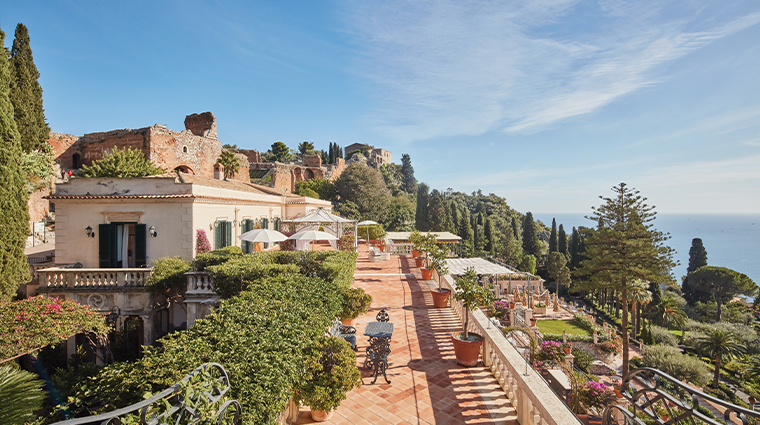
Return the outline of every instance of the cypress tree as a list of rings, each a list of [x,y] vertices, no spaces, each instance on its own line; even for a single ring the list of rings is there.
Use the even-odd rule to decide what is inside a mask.
[[[522,238],[523,250],[525,254],[533,255],[534,257],[538,256],[541,250],[540,241],[538,237],[534,220],[531,212],[527,212],[523,220],[523,233]]]
[[[568,257],[568,244],[567,235],[562,224],[559,225],[558,244],[558,251],[567,257]]]
[[[483,236],[482,227],[478,223],[478,215],[472,215],[472,221],[471,226],[473,230],[474,236],[474,245],[475,253],[478,254],[483,251],[484,240]]]
[[[707,265],[707,254],[702,241],[700,238],[695,238],[692,240],[692,244],[689,251],[689,264],[687,268],[687,274],[697,270],[699,268]]]
[[[42,98],[42,90],[38,81],[40,75],[34,63],[32,53],[28,31],[23,24],[19,23],[16,28],[15,37],[11,52],[11,60],[12,78],[10,98],[14,108],[14,116],[18,131],[21,137],[22,150],[27,153],[37,149],[48,139],[50,129],[45,119]]]
[[[29,279],[28,265],[24,252],[29,222],[29,217],[27,207],[28,195],[24,187],[24,181],[19,164],[22,153],[20,136],[14,118],[13,106],[9,96],[11,85],[11,69],[5,50],[0,55],[0,163],[3,169],[0,178],[0,302],[10,301],[16,293],[20,284],[26,283]],[[4,32],[0,29],[0,49],[4,49]]]
[[[520,240],[520,234],[519,229],[516,218],[513,215],[511,222],[511,224],[513,235],[516,240]]]
[[[428,200],[429,196],[428,191],[429,188],[424,182],[418,185],[416,210],[415,221],[415,229],[422,231],[429,231],[428,206]]]
[[[490,255],[495,256],[495,248],[496,244],[494,238],[495,240],[495,235],[493,225],[493,221],[487,215],[484,222],[484,232],[485,244],[484,248]]]
[[[557,230],[556,219],[554,218],[553,217],[551,231],[549,241],[549,253],[558,251],[558,241]]]
[[[414,175],[414,171],[409,154],[402,154],[402,164],[401,168],[402,180],[401,189],[405,192],[409,194],[414,194],[417,189],[417,181]]]
[[[462,218],[463,226],[463,231],[464,235],[462,236],[463,240],[462,255],[467,258],[474,256],[474,233],[471,224],[470,219],[467,214],[463,214]]]

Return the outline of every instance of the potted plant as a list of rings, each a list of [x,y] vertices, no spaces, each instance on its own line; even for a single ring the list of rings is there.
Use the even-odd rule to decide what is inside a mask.
[[[453,334],[451,336],[454,347],[457,363],[463,366],[470,367],[477,364],[482,342],[482,336],[468,332],[469,316],[469,311],[478,309],[480,305],[490,304],[493,300],[493,294],[487,289],[477,284],[477,277],[474,268],[470,267],[465,270],[465,274],[457,280],[457,287],[454,296],[457,300],[461,301],[465,312],[465,318],[463,332]]]
[[[296,402],[302,402],[310,407],[312,411],[312,419],[316,421],[326,421],[332,416],[332,412],[346,397],[347,392],[361,385],[361,376],[356,364],[356,357],[347,342],[337,337],[319,336],[305,351],[305,358],[304,379],[298,384],[295,396]]]
[[[537,314],[546,314],[546,308],[547,308],[546,304],[542,303],[536,303],[534,307],[534,313]]]
[[[570,355],[573,347],[571,343],[570,342],[566,342],[564,343],[563,344],[563,350],[565,354],[566,355]]]
[[[613,380],[612,382],[612,386],[617,398],[623,398],[621,382],[618,380]]]
[[[415,229],[409,236],[409,240],[413,245],[411,252],[413,258],[416,258],[420,256],[420,252],[422,245],[422,240],[423,236],[419,231]]]
[[[434,306],[438,308],[442,308],[447,306],[450,294],[450,290],[441,287],[441,281],[443,276],[449,273],[446,260],[446,250],[435,245],[434,244],[430,252],[431,260],[431,275],[434,269],[438,275],[438,288],[431,291]]]
[[[347,288],[343,294],[343,308],[339,316],[343,324],[349,326],[354,326],[358,316],[367,312],[372,302],[372,296],[368,294],[361,288]]]
[[[492,310],[493,316],[499,320],[502,325],[507,326],[510,324],[509,317],[509,304],[505,301],[498,300],[494,302]]]
[[[531,327],[536,326],[537,322],[537,318],[533,317],[531,317],[530,320]]]

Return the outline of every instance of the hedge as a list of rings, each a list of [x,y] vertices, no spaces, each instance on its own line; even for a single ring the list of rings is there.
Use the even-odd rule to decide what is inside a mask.
[[[164,257],[158,259],[153,263],[151,273],[149,278],[147,284],[151,291],[169,296],[186,293],[187,279],[185,273],[191,270],[191,265],[179,257]]]
[[[653,346],[645,346],[642,352],[643,358],[643,365],[649,367],[656,368],[682,381],[704,386],[710,383],[712,379],[711,368],[700,359],[681,354],[678,348],[662,345],[655,345]]]
[[[285,408],[297,383],[303,381],[304,350],[311,341],[324,333],[330,322],[338,313],[342,305],[337,283],[293,273],[286,275],[261,279],[252,289],[222,303],[219,308],[187,330],[166,336],[140,359],[133,363],[118,363],[107,366],[76,389],[72,407],[73,413],[83,409],[96,413],[114,410],[139,401],[172,385],[199,365],[208,362],[220,362],[229,373],[231,386],[229,396],[242,404],[244,424],[272,424]]]

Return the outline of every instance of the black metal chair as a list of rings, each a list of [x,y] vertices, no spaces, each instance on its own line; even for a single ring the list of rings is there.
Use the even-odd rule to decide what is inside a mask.
[[[327,333],[331,336],[339,337],[343,339],[349,343],[353,351],[357,351],[356,332],[356,328],[352,326],[348,326],[344,325],[336,318]]]
[[[389,316],[386,310],[384,309],[383,309],[377,314],[376,319],[376,321],[381,322],[389,322]]]

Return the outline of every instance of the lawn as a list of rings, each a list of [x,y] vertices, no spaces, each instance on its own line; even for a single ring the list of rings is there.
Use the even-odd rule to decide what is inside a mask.
[[[583,335],[590,335],[590,333],[576,324],[574,320],[538,320],[537,325],[541,333],[547,333],[562,334],[565,330],[568,334]]]

